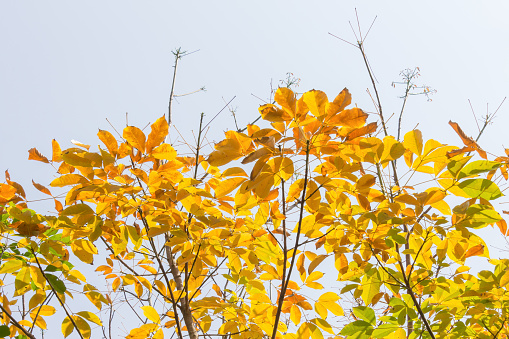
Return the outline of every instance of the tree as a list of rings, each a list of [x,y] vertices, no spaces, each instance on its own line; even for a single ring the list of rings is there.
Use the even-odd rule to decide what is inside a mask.
[[[322,91],[312,90],[297,98],[293,90],[283,87],[275,91],[275,103],[260,106],[261,118],[271,124],[265,128],[248,124],[246,132],[228,131],[207,157],[200,154],[201,138],[194,157],[180,157],[171,145],[164,143],[169,127],[163,116],[152,125],[148,138],[138,127],[128,126],[118,138],[104,130],[97,134],[104,145],[95,153],[82,143],[63,151],[54,139],[51,161],[32,148],[29,158],[58,166],[57,176],[49,186],[67,188],[64,205],[55,197],[56,216],[43,216],[25,208],[23,189],[7,176],[0,195],[5,205],[2,214],[2,272],[4,285],[14,282],[13,295],[3,289],[3,337],[23,334],[31,338],[34,326],[46,328],[45,318],[55,313],[55,306],[67,313],[61,327],[65,337],[75,331],[83,338],[91,337],[90,323],[107,328],[103,320],[91,311],[71,312],[73,294],[84,294],[98,310],[112,305],[112,301],[134,295],[142,306],[131,309],[143,320],[131,329],[126,338],[191,337],[219,335],[234,338],[321,338],[325,335],[358,338],[382,338],[419,337],[503,337],[506,333],[508,260],[490,260],[495,269],[470,274],[465,262],[470,256],[488,256],[485,242],[471,230],[496,224],[505,236],[508,227],[489,202],[503,195],[494,181],[507,177],[507,156],[490,161],[476,142],[464,134],[456,123],[450,123],[466,145],[462,148],[444,145],[432,139],[425,142],[419,130],[406,133],[402,142],[391,136],[377,137],[377,122],[366,123],[368,115],[356,107],[347,109],[352,97],[346,88],[331,102]],[[84,275],[70,262],[98,263],[97,272],[104,275],[112,290],[106,293],[87,283]],[[437,185],[418,192],[410,183],[419,172],[431,176]],[[324,286],[324,270],[341,282],[341,289]],[[458,266],[452,276],[443,270],[452,265]],[[34,183],[40,191],[52,196],[48,188]],[[83,285],[83,292],[71,291],[69,286]],[[16,302],[24,310],[20,313],[10,310]],[[476,160],[470,152],[476,152],[483,160]],[[462,199],[451,209],[450,202]]]
[[[491,160],[477,142],[465,134],[456,122],[449,123],[463,143],[462,147],[450,146],[431,139],[425,141],[420,130],[409,130],[400,141],[401,118],[417,72],[403,73],[406,88],[396,136],[390,136],[361,40],[358,45],[374,87],[378,121],[368,122],[368,113],[351,105],[351,96],[346,87],[330,102],[325,93],[314,89],[299,96],[291,90],[292,80],[274,92],[274,102],[258,108],[262,124],[229,131],[210,154],[203,154],[204,131],[202,114],[194,156],[181,156],[166,140],[168,134],[174,81],[170,98],[168,118],[162,117],[152,124],[148,136],[136,126],[127,126],[119,136],[102,130],[97,134],[103,145],[95,152],[87,145],[75,142],[75,147],[63,150],[55,139],[50,159],[32,148],[28,158],[54,165],[58,173],[49,186],[64,190],[65,199],[34,181],[35,188],[54,199],[56,215],[43,215],[28,208],[23,188],[6,174],[6,183],[0,185],[2,248],[0,272],[3,276],[0,337],[35,338],[34,328],[47,329],[46,317],[62,315],[62,333],[66,337],[74,333],[81,338],[90,338],[93,329],[112,339],[116,308],[128,308],[133,315],[124,325],[129,326],[126,338],[322,338],[326,335],[335,338],[507,338],[507,295],[509,260],[489,260],[490,269],[472,273],[466,259],[476,256],[490,258],[487,247],[478,230],[495,224],[506,237],[508,225],[489,202],[502,196],[497,182],[508,178],[509,153]],[[107,288],[97,285],[85,272],[81,263],[98,265],[95,271],[107,281]],[[174,80],[178,61],[186,52],[176,51]],[[80,301],[87,298],[94,311]]]

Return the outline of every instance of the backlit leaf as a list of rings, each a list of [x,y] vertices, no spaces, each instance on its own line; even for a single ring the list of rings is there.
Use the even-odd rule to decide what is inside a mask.
[[[143,314],[151,321],[155,323],[159,323],[160,321],[160,317],[157,311],[151,306],[142,306],[141,309],[143,310]]]
[[[420,156],[422,153],[423,145],[423,141],[422,134],[420,130],[413,130],[405,134],[404,138],[403,145],[413,153]]]
[[[155,121],[151,126],[151,131],[147,138],[146,147],[146,153],[150,153],[152,149],[158,146],[163,143],[168,133],[169,126],[164,115]]]
[[[134,126],[129,126],[123,129],[123,138],[132,146],[136,148],[141,152],[145,152],[145,134],[138,128]]]
[[[110,154],[114,156],[118,153],[118,143],[114,136],[109,132],[104,130],[99,130],[98,134],[97,134],[99,138],[107,148]]]
[[[35,148],[31,148],[28,152],[29,152],[29,160],[33,160],[40,161],[45,163],[49,163],[49,160],[44,156]]]
[[[502,196],[502,193],[498,187],[495,183],[489,180],[485,179],[466,179],[457,186],[460,188],[469,196],[473,198],[481,198],[486,200],[490,200],[498,198]]]

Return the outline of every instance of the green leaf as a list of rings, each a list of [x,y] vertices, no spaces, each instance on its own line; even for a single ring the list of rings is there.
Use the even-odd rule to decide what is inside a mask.
[[[390,334],[396,331],[399,327],[398,325],[392,324],[382,324],[372,332],[372,337],[377,338],[384,338],[388,336]]]
[[[62,280],[61,280],[57,277],[51,274],[46,273],[45,275],[51,284],[51,285],[55,290],[55,291],[59,293],[63,293],[66,291],[66,287]]]
[[[467,179],[459,184],[458,187],[464,191],[467,195],[473,198],[482,198],[486,200],[492,200],[501,197],[502,193],[498,187],[495,183],[487,179]]]
[[[363,338],[367,336],[369,338],[367,331],[371,330],[373,327],[369,323],[362,320],[357,320],[347,325],[341,330],[340,334],[349,336],[347,337],[350,338]]]
[[[361,306],[353,308],[353,312],[356,317],[368,322],[372,325],[376,325],[376,318],[374,310],[368,307],[364,306]]]
[[[481,160],[477,160],[467,165],[457,174],[457,178],[460,179],[470,176],[491,171],[500,167],[502,164],[498,162],[493,161]]]
[[[451,173],[455,178],[458,173],[466,164],[472,157],[473,156],[468,156],[458,160],[452,160],[452,161],[448,163],[447,167],[450,173]]]
[[[4,325],[3,325],[1,326],[0,327],[0,337],[2,337],[2,338],[10,335],[10,330],[8,326]]]

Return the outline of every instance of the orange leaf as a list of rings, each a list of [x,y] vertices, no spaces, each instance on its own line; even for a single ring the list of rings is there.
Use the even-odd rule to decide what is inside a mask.
[[[312,90],[307,92],[302,95],[303,100],[309,110],[315,117],[319,117],[325,115],[325,108],[328,103],[328,99],[325,93],[321,91],[312,89]]]
[[[473,138],[466,136],[466,135],[462,130],[457,123],[450,121],[448,122],[451,126],[461,138],[465,146],[472,149],[473,150],[477,151],[480,156],[485,159],[487,159],[487,157],[486,152],[482,150],[480,146],[473,140]],[[449,152],[447,157],[452,157],[449,153],[456,152],[454,151],[450,152]],[[465,152],[464,150],[463,152],[459,152],[461,153]]]
[[[263,119],[272,122],[281,122],[288,121],[292,120],[292,118],[286,111],[279,108],[272,104],[267,104],[259,107],[259,111]]]
[[[54,138],[52,141],[52,161],[54,162],[58,162],[62,161],[61,154],[61,150],[60,146],[56,140]]]
[[[363,112],[360,108],[353,108],[352,109],[344,110],[340,113],[331,117],[327,122],[331,125],[336,125],[357,128],[364,126],[365,123],[368,116],[368,114]]]
[[[465,254],[465,258],[467,258],[473,256],[478,256],[483,254],[484,252],[484,246],[483,244],[479,244],[477,245],[476,245],[467,250],[467,251]]]
[[[138,128],[134,126],[129,126],[123,129],[123,138],[132,146],[138,149],[139,151],[144,152],[145,150],[145,134]]]
[[[161,144],[165,139],[168,133],[168,129],[169,127],[164,115],[154,122],[151,126],[151,131],[147,139],[146,146],[146,152],[148,153],[155,147]]]
[[[99,130],[98,134],[97,134],[99,138],[104,144],[107,148],[110,154],[112,155],[116,155],[118,150],[118,144],[115,138],[110,132],[103,130]]]
[[[29,160],[33,160],[40,161],[45,163],[49,163],[49,160],[44,156],[35,148],[31,148],[28,152],[29,152]]]
[[[48,195],[52,196],[52,195],[48,189],[42,185],[37,183],[32,180],[32,182],[35,188],[42,192],[43,193],[48,194]]]
[[[16,192],[16,188],[13,187],[13,186],[0,183],[0,202],[3,203],[10,201],[15,196]]]
[[[377,122],[373,122],[363,127],[356,129],[351,132],[346,136],[346,140],[349,141],[367,134],[375,132],[377,128]]]
[[[507,235],[507,224],[504,219],[502,219],[496,222],[496,223],[499,228],[501,232],[504,236]]]
[[[278,88],[274,96],[274,100],[283,108],[283,110],[293,118],[295,116],[296,106],[297,100],[296,100],[294,92],[290,89],[285,87],[282,87]]]

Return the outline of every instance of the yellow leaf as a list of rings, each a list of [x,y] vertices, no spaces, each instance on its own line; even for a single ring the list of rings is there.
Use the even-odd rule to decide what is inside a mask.
[[[77,174],[67,174],[54,179],[50,184],[50,186],[55,187],[62,187],[70,185],[81,184],[88,183],[87,179],[81,175]]]
[[[509,282],[509,270],[505,270],[507,271],[504,273],[500,279],[500,286],[502,287],[506,286]]]
[[[274,94],[274,99],[292,119],[295,117],[296,107],[297,100],[296,100],[294,92],[290,89],[286,87],[281,87],[276,90],[275,96]]]
[[[308,327],[310,331],[312,339],[324,339],[323,335],[321,331],[316,325],[312,323],[308,323],[309,326]]]
[[[307,277],[306,282],[311,282],[319,279],[323,277],[323,273],[318,271],[314,271]]]
[[[403,145],[413,153],[416,154],[420,156],[422,153],[423,145],[423,141],[422,134],[420,130],[413,130],[405,134],[404,138]]]
[[[242,168],[238,167],[231,167],[224,171],[221,175],[221,177],[237,176],[241,176],[248,177],[247,173]]]
[[[333,292],[326,292],[320,296],[318,300],[322,302],[335,302],[341,298],[335,293]]]
[[[99,130],[98,134],[97,134],[99,138],[104,144],[107,148],[110,154],[114,156],[118,153],[118,145],[117,141],[113,135],[109,132],[104,130]]]
[[[46,281],[44,277],[39,268],[34,266],[30,266],[30,275],[35,286],[39,288],[44,289],[45,285],[46,285]]]
[[[40,316],[35,319],[35,325],[44,330],[48,329],[47,328],[47,325],[45,320]]]
[[[313,259],[308,268],[308,274],[312,274],[310,273],[314,271],[314,270],[323,260],[327,258],[327,255],[324,255],[322,254]]]
[[[238,140],[234,139],[226,139],[214,145],[216,150],[211,153],[208,158],[207,161],[210,165],[218,167],[226,164],[233,160],[239,158],[242,154],[241,145]]]
[[[33,295],[30,299],[29,304],[29,309],[33,309],[34,308],[40,304],[46,299],[46,295],[42,290],[38,290],[38,292]]]
[[[56,311],[56,309],[52,306],[48,305],[44,305],[39,308],[35,309],[31,312],[32,318],[34,318],[37,313],[42,316],[49,316],[53,315]]]
[[[341,112],[341,113],[337,114],[331,118],[328,122],[331,125],[343,126],[355,128],[359,128],[365,125],[366,119],[367,121],[368,114],[364,112],[358,108],[351,108],[353,109],[348,109]]]
[[[151,131],[147,139],[146,146],[146,153],[150,153],[153,148],[163,143],[168,133],[168,129],[169,127],[167,122],[165,116],[162,116],[155,121],[151,126]]]
[[[281,122],[288,121],[292,120],[292,116],[285,111],[272,104],[267,104],[259,107],[259,111],[263,119],[272,122]]]
[[[230,178],[219,183],[217,187],[214,189],[215,197],[219,198],[223,197],[228,194],[234,190],[244,182],[248,179],[240,177],[239,177],[233,177],[235,178]]]
[[[64,336],[64,337],[68,337],[73,331],[74,330],[74,326],[69,318],[70,317],[65,317],[62,323],[61,329]]]
[[[308,107],[310,112],[316,117],[320,117],[325,115],[325,108],[328,102],[328,98],[324,92],[317,90],[312,90],[303,94],[302,97],[304,102]]]
[[[396,331],[390,334],[385,338],[389,339],[406,339],[406,333],[404,329],[400,328],[399,327]]]
[[[54,138],[52,141],[52,161],[54,162],[58,162],[62,161],[61,154],[61,150],[60,146],[56,140]]]
[[[145,134],[138,128],[134,126],[129,126],[123,129],[123,138],[133,147],[137,148],[140,152],[144,152],[145,150]]]
[[[344,312],[340,305],[334,302],[328,302],[323,304],[327,307],[328,311],[329,309],[334,315],[339,316],[344,316]]]
[[[99,317],[94,313],[87,311],[83,311],[76,313],[88,321],[92,322],[100,326],[102,326],[102,323]]]
[[[93,255],[98,253],[96,246],[91,242],[89,240],[81,239],[77,239],[71,243],[71,247],[74,254],[82,261],[86,263],[91,264],[93,263]]]
[[[344,88],[336,97],[333,102],[329,102],[326,106],[326,115],[329,119],[336,114],[344,110],[346,106],[348,106],[351,102],[351,95],[348,90],[347,88]]]
[[[159,323],[160,321],[160,317],[157,311],[151,306],[147,306],[149,305],[145,306],[142,306],[141,309],[143,310],[143,314],[151,321],[155,323]]]
[[[15,272],[22,268],[24,266],[24,262],[21,260],[13,259],[8,261],[7,261],[1,266],[0,270],[0,274],[11,273]]]
[[[171,145],[164,143],[152,150],[151,154],[154,158],[158,159],[171,161],[176,159],[177,153],[173,147]],[[147,150],[147,153],[151,152]]]
[[[300,308],[296,305],[292,305],[290,312],[290,318],[292,322],[296,325],[297,325],[300,323],[301,317],[301,313]]]
[[[77,316],[73,316],[73,318],[78,328],[85,339],[89,339],[91,334],[91,329],[89,324],[82,318]]]

